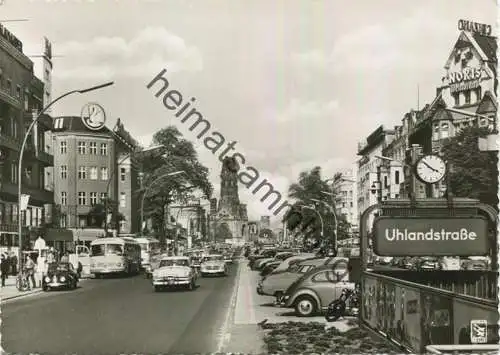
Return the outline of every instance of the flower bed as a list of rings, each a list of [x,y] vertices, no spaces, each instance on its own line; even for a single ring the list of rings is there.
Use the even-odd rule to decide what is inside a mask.
[[[332,328],[325,330],[325,325],[317,322],[305,323],[297,322],[275,323],[263,324],[261,327],[265,330],[264,341],[268,354],[293,354],[306,353],[310,354],[337,353],[345,354],[376,353],[380,354],[397,353],[390,345],[383,341],[375,339],[365,331],[357,327],[344,332],[339,332],[336,328]]]

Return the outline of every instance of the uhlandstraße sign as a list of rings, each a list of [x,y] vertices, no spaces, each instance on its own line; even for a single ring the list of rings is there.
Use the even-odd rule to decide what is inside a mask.
[[[448,217],[432,218],[406,217],[405,218],[381,216],[374,221],[374,232],[373,247],[376,254],[382,256],[478,256],[488,254],[489,249],[488,236],[488,220],[482,217],[472,217],[468,218]]]

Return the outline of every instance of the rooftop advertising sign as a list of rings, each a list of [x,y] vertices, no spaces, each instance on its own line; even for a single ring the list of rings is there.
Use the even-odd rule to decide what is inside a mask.
[[[377,255],[384,256],[472,256],[486,255],[488,251],[488,223],[486,219],[481,217],[460,218],[456,217],[440,218],[413,218],[379,217],[374,222],[374,251]]]
[[[458,22],[458,29],[461,31],[466,31],[476,33],[483,35],[490,36],[492,33],[492,26],[490,25],[484,24],[462,19],[461,18]]]

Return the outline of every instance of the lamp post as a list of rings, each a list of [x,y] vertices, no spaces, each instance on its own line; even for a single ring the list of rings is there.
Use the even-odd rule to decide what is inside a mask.
[[[155,184],[159,181],[167,177],[169,177],[174,176],[185,172],[182,169],[181,171],[177,171],[168,173],[161,175],[151,182],[145,190],[142,197],[141,202],[140,208],[141,224],[140,223],[141,229],[141,233],[144,229],[144,225],[143,227],[144,221],[144,202],[148,192],[153,186]]]
[[[105,191],[106,191],[106,198],[104,202],[105,219],[104,223],[104,227],[105,235],[107,235],[108,231],[108,205],[110,185],[112,181],[114,181],[118,167],[127,159],[131,157],[135,154],[137,154],[157,150],[155,149],[160,149],[164,146],[162,145],[157,145],[159,146],[154,146],[143,150],[138,152],[130,152],[123,157],[117,164],[117,165],[116,169],[113,169],[112,173],[108,180]]]
[[[18,254],[19,264],[21,270],[23,261],[22,258],[22,213],[21,209],[22,193],[22,165],[25,147],[29,136],[34,127],[45,112],[54,104],[58,101],[67,96],[77,93],[81,94],[101,89],[110,86],[114,84],[114,82],[109,82],[102,84],[85,89],[75,90],[69,91],[58,97],[46,105],[40,112],[37,116],[31,123],[28,128],[26,132],[20,149],[18,167],[18,233],[19,249]]]
[[[334,218],[334,232],[333,245],[335,250],[337,250],[337,239],[338,225],[337,214],[336,216],[335,206],[330,205],[326,202],[321,200],[315,199],[311,199],[312,201],[324,204],[326,206],[330,209]],[[332,200],[333,198],[333,194],[328,192],[322,191],[320,192],[322,193],[332,195]]]
[[[302,206],[302,209],[308,209],[314,211],[318,216],[320,220],[321,226],[321,232],[320,236],[323,237],[324,231],[324,226],[323,219],[321,215],[314,207],[309,206],[305,205],[307,206]]]

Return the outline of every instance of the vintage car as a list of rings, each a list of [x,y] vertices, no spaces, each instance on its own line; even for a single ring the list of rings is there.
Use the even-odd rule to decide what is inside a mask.
[[[341,275],[331,268],[332,267],[328,265],[315,268],[303,275],[291,285],[285,292],[280,305],[287,308],[294,308],[297,315],[303,317],[309,317],[326,310],[330,302],[340,297],[343,289],[350,289],[354,290],[357,284],[345,280]]]
[[[489,269],[490,262],[488,257],[476,257],[472,256],[467,258],[463,260],[461,260],[461,269],[464,270],[469,270],[484,271]]]
[[[224,256],[219,254],[208,255],[203,257],[200,268],[201,276],[204,277],[210,275],[219,275],[228,276],[228,268],[224,259]]]
[[[184,287],[191,291],[196,289],[196,272],[192,266],[190,258],[186,256],[167,256],[169,257],[164,257],[160,260],[159,267],[153,271],[152,280],[153,288],[155,292],[165,288],[178,287]]]
[[[42,283],[42,287],[43,291],[48,291],[52,289],[59,289],[63,288],[70,289],[76,289],[78,285],[79,278],[77,272],[71,263],[68,262],[60,263],[50,265],[45,276],[43,278]]]

